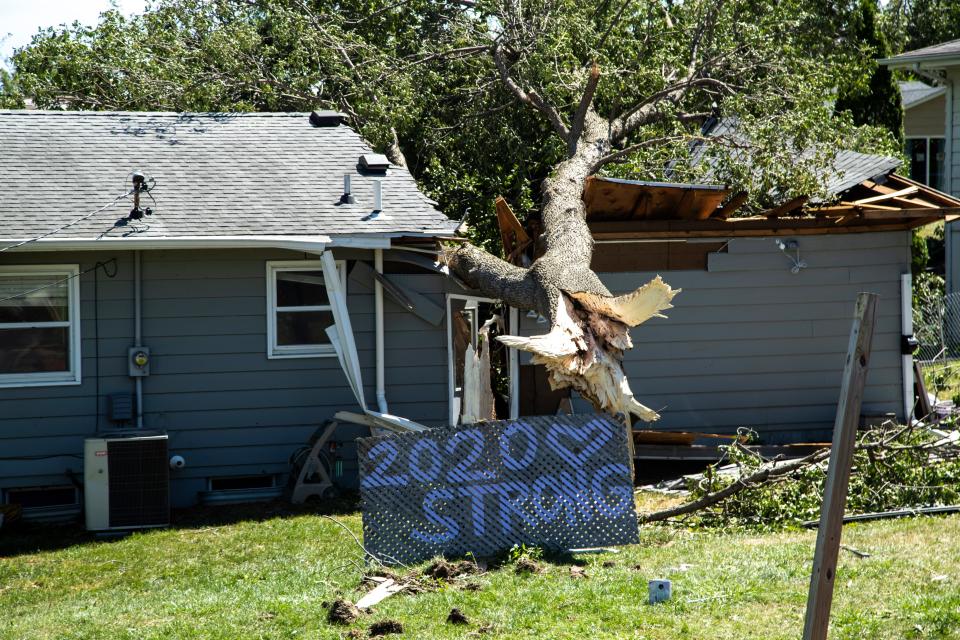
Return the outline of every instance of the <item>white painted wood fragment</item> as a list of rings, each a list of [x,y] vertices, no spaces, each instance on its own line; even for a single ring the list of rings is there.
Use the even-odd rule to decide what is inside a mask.
[[[392,579],[386,579],[369,592],[358,601],[355,606],[362,609],[370,608],[387,598],[405,589],[406,585],[397,583]]]

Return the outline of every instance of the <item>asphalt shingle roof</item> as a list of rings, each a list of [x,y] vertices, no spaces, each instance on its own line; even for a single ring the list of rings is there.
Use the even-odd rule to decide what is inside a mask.
[[[907,81],[898,83],[901,94],[903,108],[906,109],[923,102],[935,96],[941,95],[945,93],[946,88],[942,86],[931,86],[919,81]]]
[[[832,165],[821,170],[829,196],[834,197],[869,179],[884,177],[901,165],[901,161],[891,157],[867,154],[846,150],[839,150],[834,157]],[[733,116],[721,119],[705,130],[705,135],[714,136],[725,136],[735,139],[744,137],[738,132],[738,119]],[[694,151],[695,158],[703,153],[704,147],[701,143]],[[749,162],[749,155],[745,152],[744,160]],[[801,153],[798,159],[805,155]],[[712,176],[712,169],[708,176]]]
[[[0,111],[0,239],[34,238],[101,207],[131,188],[130,173],[138,169],[157,180],[151,194],[156,202],[145,196],[141,206],[151,206],[155,213],[136,224],[138,237],[397,234],[402,233],[451,233],[455,225],[418,188],[407,170],[391,166],[385,175],[366,174],[358,168],[359,155],[373,151],[346,125],[313,126],[306,113],[236,114],[195,114],[120,112]],[[131,226],[114,226],[132,208],[132,198],[126,198],[89,219],[57,233],[58,238],[120,237],[131,232]],[[374,178],[383,179],[383,216],[376,220],[364,220],[372,211]],[[352,186],[356,204],[340,204],[344,173],[353,173]]]
[[[949,60],[955,58],[960,59],[960,39],[957,39],[910,51],[905,52],[882,61],[886,63],[905,63],[936,60],[941,59]]]

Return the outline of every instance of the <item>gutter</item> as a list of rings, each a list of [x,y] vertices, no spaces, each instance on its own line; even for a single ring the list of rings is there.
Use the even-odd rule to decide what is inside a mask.
[[[295,235],[185,236],[157,237],[106,237],[97,239],[85,238],[43,238],[10,250],[25,252],[34,251],[138,249],[187,249],[208,248],[212,249],[259,248],[267,247],[320,253],[326,248],[391,249],[391,238],[401,237],[430,239],[452,235],[449,229],[435,232],[400,232],[384,234],[330,236],[321,234],[302,236]],[[12,245],[30,239],[24,238],[0,238],[0,246]]]
[[[140,238],[109,238],[91,239],[45,238],[11,250],[14,251],[106,250],[130,249],[135,250],[166,249],[229,248],[275,248],[322,252],[331,242],[331,237],[323,235],[314,236],[191,236]],[[20,242],[24,239],[1,239],[0,244]]]
[[[960,65],[960,57],[955,53],[951,52],[949,53],[933,54],[912,56],[905,58],[900,56],[878,59],[877,63],[892,69],[907,69],[912,70],[919,69],[922,63],[934,63],[925,66],[928,68],[942,68],[947,66]]]

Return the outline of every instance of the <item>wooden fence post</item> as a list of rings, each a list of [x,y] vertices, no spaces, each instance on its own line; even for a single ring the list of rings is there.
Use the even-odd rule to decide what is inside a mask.
[[[825,640],[827,636],[848,485],[870,353],[878,300],[878,294],[860,293],[857,300],[836,416],[828,472],[821,511],[807,606],[803,640]]]

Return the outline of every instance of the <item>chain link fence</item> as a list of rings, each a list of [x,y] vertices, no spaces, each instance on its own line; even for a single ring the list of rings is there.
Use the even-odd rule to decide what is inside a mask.
[[[946,295],[930,297],[915,305],[913,310],[914,322],[914,334],[920,345],[914,359],[920,364],[928,392],[935,394],[939,400],[960,400],[960,292]]]

